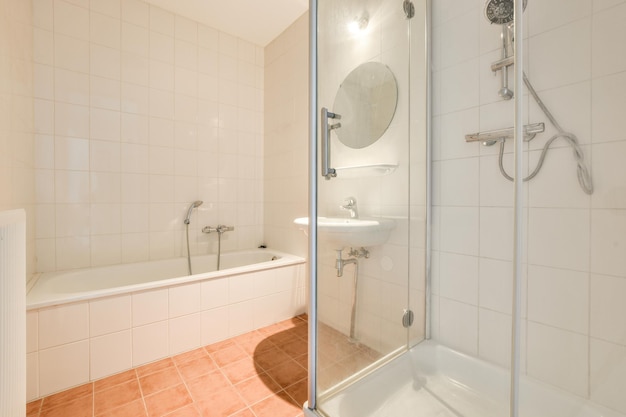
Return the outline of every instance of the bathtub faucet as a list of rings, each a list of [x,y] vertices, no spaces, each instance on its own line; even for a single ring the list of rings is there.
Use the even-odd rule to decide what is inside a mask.
[[[232,226],[218,225],[217,227],[205,226],[202,230],[203,233],[212,233],[216,232],[220,235],[228,231],[234,231],[234,226]]]
[[[222,234],[228,231],[234,231],[234,226],[217,225],[217,227],[205,226],[202,230],[203,233],[209,233],[218,232],[218,242],[217,263],[217,270],[220,271],[221,261],[221,240]]]

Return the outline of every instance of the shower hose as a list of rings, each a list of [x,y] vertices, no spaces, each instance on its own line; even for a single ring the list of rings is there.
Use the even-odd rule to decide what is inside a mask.
[[[189,224],[187,223],[185,224],[186,228],[186,233],[187,253],[187,257],[188,269],[189,275],[192,275],[192,269],[190,257],[189,235]]]
[[[573,133],[565,132],[545,105],[540,98],[524,72],[523,80],[530,93],[547,118],[557,131],[545,144],[536,167],[523,181],[527,181],[535,177],[540,170],[543,164],[548,150],[551,145],[556,139],[561,138],[565,139],[573,149],[575,158],[577,163],[577,175],[579,184],[585,193],[591,195],[593,192],[593,186],[590,173],[584,162],[584,155],[580,146],[577,138]],[[503,165],[504,145],[504,141],[500,141],[499,164],[500,171],[504,177],[510,181],[515,180],[505,170]]]

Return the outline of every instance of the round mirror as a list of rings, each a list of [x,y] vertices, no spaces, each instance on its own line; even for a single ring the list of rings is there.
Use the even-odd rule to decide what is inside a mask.
[[[341,116],[341,127],[334,130],[341,142],[348,147],[358,149],[366,147],[377,141],[387,129],[393,118],[396,108],[398,91],[395,77],[387,66],[378,62],[369,62],[360,65],[351,72],[341,84],[335,98],[333,112]]]

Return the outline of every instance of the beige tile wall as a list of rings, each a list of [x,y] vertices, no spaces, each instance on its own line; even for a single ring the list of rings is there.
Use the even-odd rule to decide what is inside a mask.
[[[308,212],[308,111],[309,107],[308,80],[308,13],[306,13],[265,48],[265,129],[264,168],[264,220],[266,241],[270,247],[303,256],[307,254],[306,238],[302,232],[294,227],[293,220],[299,217],[306,217]]]
[[[33,128],[33,76],[32,57],[33,53],[32,38],[32,9],[30,1],[10,0],[1,0],[0,5],[0,210],[25,209],[27,217],[27,277],[33,273],[35,268],[34,177]]]
[[[111,0],[106,2],[34,0],[35,91],[37,232],[38,271],[49,271],[159,259],[182,256],[185,246],[183,218],[191,201],[203,200],[204,204],[193,213],[190,234],[192,253],[211,253],[217,250],[216,236],[199,233],[203,225],[235,225],[235,231],[223,235],[223,250],[257,247],[263,241],[263,124],[264,48],[137,0]]]

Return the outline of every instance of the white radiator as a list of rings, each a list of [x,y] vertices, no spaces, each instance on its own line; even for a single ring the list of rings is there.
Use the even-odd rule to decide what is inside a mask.
[[[22,209],[0,212],[0,417],[23,417],[26,413],[26,334],[25,311],[25,264],[26,254],[25,213]]]

